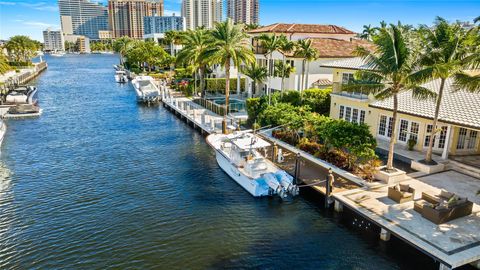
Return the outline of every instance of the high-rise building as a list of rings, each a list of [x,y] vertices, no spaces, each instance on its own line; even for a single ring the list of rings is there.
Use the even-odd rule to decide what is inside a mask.
[[[202,26],[208,29],[213,28],[215,22],[219,22],[222,21],[223,5],[223,0],[182,0],[182,17],[185,17],[186,25],[186,29],[195,29]]]
[[[108,10],[110,27],[112,31],[112,38],[118,38],[124,36],[128,36],[137,39],[142,39],[144,32],[144,16],[163,16],[164,7],[163,4],[163,0],[159,0],[155,1],[151,0],[110,0],[108,4]]]
[[[63,51],[65,50],[64,37],[62,31],[60,30],[54,31],[49,28],[43,31],[44,47],[43,47],[45,51]]]
[[[227,0],[227,17],[232,19],[234,23],[253,24],[259,24],[259,0]]]
[[[170,31],[185,31],[185,18],[180,16],[176,16],[173,13],[173,16],[148,16],[144,17],[144,35],[159,33],[164,33]]]
[[[58,0],[61,25],[63,33],[68,34],[83,35],[95,40],[99,39],[98,32],[104,30],[108,30],[108,8],[97,3],[86,0]]]

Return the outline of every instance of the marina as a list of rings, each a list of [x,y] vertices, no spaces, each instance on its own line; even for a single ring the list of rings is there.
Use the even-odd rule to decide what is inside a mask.
[[[195,132],[179,119],[200,125],[203,114],[206,120],[202,126],[205,134],[211,119],[216,129],[220,129],[223,117],[201,112],[199,105],[181,98],[166,104],[189,104],[173,106],[168,110],[161,106],[145,106],[137,103],[135,91],[131,85],[115,83],[111,66],[118,60],[114,55],[66,55],[65,57],[48,59],[50,67],[35,83],[38,88],[44,114],[40,118],[10,121],[1,156],[5,174],[2,179],[1,199],[2,237],[8,240],[3,251],[18,250],[14,255],[4,251],[0,255],[0,268],[9,268],[15,264],[28,268],[60,268],[64,265],[74,265],[80,269],[113,265],[126,269],[134,264],[138,267],[149,268],[161,265],[167,268],[216,268],[233,267],[268,268],[288,268],[295,264],[298,269],[324,268],[345,269],[353,265],[359,269],[415,269],[419,264],[424,269],[438,269],[430,258],[404,246],[400,242],[385,245],[376,234],[352,225],[350,218],[343,219],[323,208],[323,201],[305,191],[289,203],[276,198],[255,199],[225,173],[217,164],[214,152],[200,133]],[[64,68],[73,70],[68,77],[61,75]],[[185,111],[181,106],[188,106],[188,115]],[[44,134],[41,141],[36,134]],[[92,80],[81,80],[86,75]],[[55,254],[49,251],[55,245]],[[87,105],[89,110],[79,110]],[[168,111],[176,112],[178,117]]]

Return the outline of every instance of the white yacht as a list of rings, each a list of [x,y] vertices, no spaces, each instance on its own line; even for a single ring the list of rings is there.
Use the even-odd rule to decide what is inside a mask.
[[[232,178],[252,195],[255,197],[279,195],[283,199],[298,195],[299,191],[298,186],[293,183],[293,178],[270,161],[261,154],[262,148],[265,152],[267,147],[271,145],[268,142],[253,134],[248,131],[239,131],[227,135],[221,134],[212,134],[207,137],[207,143],[215,150],[217,162],[222,169]]]
[[[117,83],[124,83],[128,82],[128,78],[126,72],[122,70],[117,70],[115,74],[115,79]]]
[[[53,52],[49,55],[56,57],[61,57],[65,55],[65,53],[60,51],[57,51]]]
[[[6,103],[9,104],[33,104],[37,103],[37,88],[34,86],[20,86],[9,92],[6,97]]]
[[[139,102],[155,102],[159,100],[160,98],[160,91],[157,87],[154,82],[154,79],[150,76],[136,76],[132,81],[132,83],[135,89],[138,103]]]

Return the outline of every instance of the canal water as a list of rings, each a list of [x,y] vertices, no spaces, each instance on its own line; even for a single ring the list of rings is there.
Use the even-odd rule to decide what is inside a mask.
[[[34,82],[39,88],[39,96],[43,114],[39,119],[7,120],[8,130],[1,153],[0,184],[0,269],[210,269],[231,268],[282,269],[426,269],[435,267],[431,260],[394,240],[390,243],[380,242],[376,233],[371,233],[321,207],[320,199],[307,194],[287,203],[274,199],[254,199],[226,175],[216,164],[213,152],[205,142],[203,137],[160,106],[147,107],[136,104],[133,88],[129,85],[119,85],[114,82],[112,65],[118,62],[116,55],[68,55],[60,58],[48,57],[49,69]]]

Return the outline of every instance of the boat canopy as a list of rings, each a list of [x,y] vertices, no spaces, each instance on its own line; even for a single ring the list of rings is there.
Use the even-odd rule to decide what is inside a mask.
[[[242,150],[246,150],[253,149],[262,148],[270,146],[270,143],[250,133],[245,133],[240,136],[233,139],[231,141],[235,146]]]

